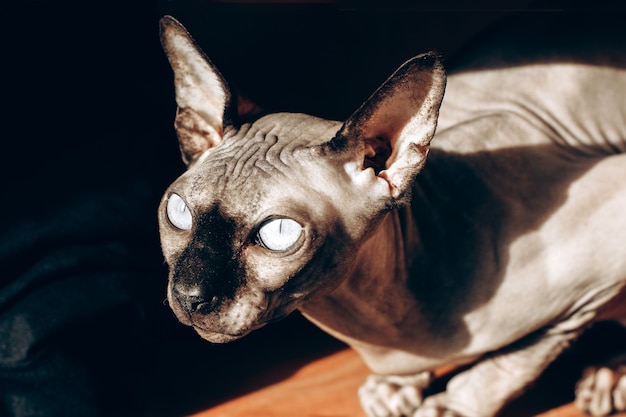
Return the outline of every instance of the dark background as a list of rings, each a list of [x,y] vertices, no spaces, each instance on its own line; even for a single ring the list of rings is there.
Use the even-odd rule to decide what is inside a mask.
[[[297,315],[227,346],[212,346],[178,323],[164,303],[167,274],[158,243],[156,209],[163,190],[184,168],[179,156],[173,125],[175,108],[172,75],[159,44],[158,19],[166,13],[175,16],[190,31],[231,83],[267,110],[301,111],[328,118],[345,119],[404,59],[435,48],[452,68],[469,40],[492,23],[512,15],[551,17],[565,14],[614,16],[621,11],[611,2],[553,1],[336,1],[264,3],[199,0],[91,1],[5,1],[0,7],[0,100],[0,168],[1,172],[0,209],[0,416],[176,416],[209,406],[220,398],[249,389],[245,377],[258,372],[269,373],[273,363],[289,359],[292,365],[270,375],[279,380],[301,363],[300,359],[341,347]]]

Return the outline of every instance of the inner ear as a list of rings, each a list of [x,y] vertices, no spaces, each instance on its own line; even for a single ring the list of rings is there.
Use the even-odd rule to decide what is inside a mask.
[[[230,115],[229,123],[230,123],[237,128],[246,123],[250,123],[256,120],[266,114],[264,110],[247,96],[237,91],[236,94],[236,115]]]
[[[355,162],[365,169],[371,168],[389,183],[393,198],[398,198],[407,192],[415,176],[422,168],[426,160],[430,142],[435,132],[439,109],[444,93],[446,77],[443,67],[437,55],[432,52],[415,57],[404,64],[381,85],[359,109],[347,120],[329,145],[330,150],[348,150]]]
[[[390,141],[381,135],[374,138],[364,140],[364,152],[363,169],[372,168],[377,175],[382,171],[386,169],[387,162],[392,154],[392,147]]]

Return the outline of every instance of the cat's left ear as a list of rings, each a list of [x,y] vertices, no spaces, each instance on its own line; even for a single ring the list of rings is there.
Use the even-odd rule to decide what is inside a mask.
[[[389,183],[390,197],[395,200],[401,199],[408,191],[415,176],[423,168],[432,138],[436,129],[439,110],[444,94],[446,77],[444,69],[437,54],[427,53],[413,58],[405,63],[380,86],[374,93],[344,124],[334,139],[327,146],[338,151],[344,150],[353,155],[357,164],[362,164],[362,169],[373,168],[377,175]]]
[[[227,83],[218,70],[197,45],[189,33],[177,20],[170,16],[164,16],[160,22],[161,42],[173,70],[176,98],[176,102],[178,106],[175,124],[183,160],[189,166],[196,162],[209,151],[218,146],[222,139],[225,126],[230,125],[238,127],[239,121],[261,111],[255,104],[248,100],[232,94]]]

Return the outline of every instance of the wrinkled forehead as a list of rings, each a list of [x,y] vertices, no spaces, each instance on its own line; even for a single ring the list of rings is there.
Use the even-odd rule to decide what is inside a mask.
[[[227,129],[224,136],[224,141],[220,147],[229,142],[237,143],[254,142],[258,143],[268,141],[273,142],[277,141],[284,146],[291,144],[298,146],[313,146],[331,140],[341,126],[340,122],[327,120],[300,113],[273,113],[260,118],[252,123],[243,125],[239,130]]]
[[[331,140],[341,126],[339,122],[329,121],[302,114],[279,113],[266,116],[251,124],[247,124],[236,130],[231,128],[227,130],[221,143],[209,153],[178,180],[184,182],[190,199],[196,204],[202,204],[235,199],[244,200],[252,211],[262,198],[281,197],[281,193],[289,193],[288,189],[303,172],[306,163],[310,156],[310,148]]]

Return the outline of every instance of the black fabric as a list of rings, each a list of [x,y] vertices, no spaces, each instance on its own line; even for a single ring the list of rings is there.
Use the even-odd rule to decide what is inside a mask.
[[[182,169],[171,125],[172,105],[161,105],[151,92],[152,85],[162,78],[165,98],[169,96],[170,75],[161,59],[154,6],[148,2],[112,2],[104,6],[84,6],[77,2],[26,2],[16,5],[6,4],[2,7],[3,75],[0,81],[4,106],[1,122],[3,132],[0,171],[2,176],[0,223],[0,416],[100,416],[147,415],[157,365],[168,337],[167,328],[175,322],[164,304],[166,273],[158,242],[156,208],[166,183]]]

